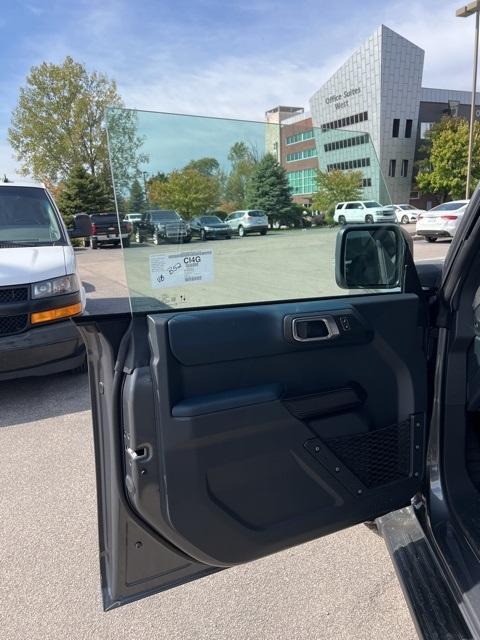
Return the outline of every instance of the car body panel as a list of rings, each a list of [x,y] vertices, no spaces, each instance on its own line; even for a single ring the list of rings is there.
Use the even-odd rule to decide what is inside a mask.
[[[459,200],[445,203],[426,212],[417,218],[416,231],[417,235],[434,238],[440,237],[453,238],[455,235],[461,220],[466,210],[469,201],[465,200]]]
[[[389,294],[356,298],[246,306],[236,308],[137,315],[134,320],[94,317],[77,320],[89,352],[98,472],[104,606],[110,608],[229,566],[249,561],[373,517],[407,504],[419,485],[423,472],[426,399],[426,366],[421,305],[416,294]],[[300,342],[294,337],[293,320],[328,315],[338,326],[338,336],[329,342]],[[117,419],[122,414],[123,429],[119,431]],[[101,380],[106,393],[96,392]],[[122,459],[115,453],[123,449]]]

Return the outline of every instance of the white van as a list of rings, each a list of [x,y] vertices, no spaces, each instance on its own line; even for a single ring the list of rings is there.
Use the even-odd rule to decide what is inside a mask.
[[[69,318],[83,313],[85,309],[85,292],[78,275],[75,254],[63,221],[51,195],[44,186],[9,183],[0,183],[0,381],[13,378],[50,374],[71,369],[85,370],[85,349],[77,329]]]

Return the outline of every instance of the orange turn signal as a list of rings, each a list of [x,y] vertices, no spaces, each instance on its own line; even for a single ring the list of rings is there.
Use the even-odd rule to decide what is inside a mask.
[[[77,315],[81,313],[81,303],[77,303],[65,307],[61,307],[49,310],[32,313],[30,318],[31,324],[35,324],[53,321]]]

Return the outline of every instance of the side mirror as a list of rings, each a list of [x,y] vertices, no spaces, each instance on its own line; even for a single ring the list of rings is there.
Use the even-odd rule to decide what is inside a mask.
[[[91,221],[89,215],[80,213],[74,216],[74,229],[68,229],[68,233],[70,238],[82,238],[91,236]]]
[[[408,250],[412,254],[413,240],[398,225],[372,224],[364,225],[350,225],[341,229],[337,235],[335,260],[336,264],[336,281],[339,287],[346,289],[389,289],[401,287],[404,281],[405,267]]]

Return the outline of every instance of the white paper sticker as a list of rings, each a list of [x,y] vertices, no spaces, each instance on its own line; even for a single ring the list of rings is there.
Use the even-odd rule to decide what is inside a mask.
[[[209,282],[213,281],[214,276],[213,271],[213,252],[211,251],[191,251],[167,255],[163,254],[156,254],[150,255],[150,264],[151,288],[181,287],[190,284]]]

